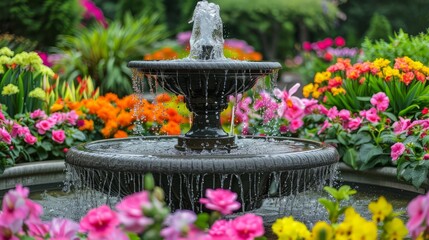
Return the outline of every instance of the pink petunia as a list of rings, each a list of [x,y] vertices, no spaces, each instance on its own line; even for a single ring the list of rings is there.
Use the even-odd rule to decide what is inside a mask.
[[[217,211],[224,215],[230,214],[234,211],[239,209],[241,205],[237,200],[236,202],[237,196],[237,194],[229,190],[221,189],[217,189],[215,190],[211,189],[207,189],[206,192],[206,198],[202,198],[200,199],[200,203],[204,204],[206,208],[212,210]]]
[[[244,240],[248,240],[255,239],[255,238],[263,236],[265,232],[262,217],[258,216],[254,214],[249,213],[238,217],[233,220],[232,221],[231,225],[233,230],[232,233],[232,238],[230,239]]]
[[[347,123],[346,128],[352,131],[356,130],[360,127],[362,122],[362,118],[358,117],[350,119]]]
[[[38,122],[37,121],[36,125],[35,125],[38,131],[38,133],[43,135],[44,134],[54,126],[56,124],[54,124],[50,121],[46,120],[42,120]]]
[[[367,111],[366,112],[365,116],[368,121],[372,123],[378,123],[380,120],[380,118],[376,109],[374,108],[372,108]]]
[[[392,161],[395,161],[404,153],[405,149],[405,145],[403,143],[399,142],[398,142],[391,146],[391,153]]]
[[[290,123],[290,124],[289,128],[292,133],[295,133],[298,129],[302,127],[304,123],[302,119],[300,118],[296,118],[298,119],[293,119]]]
[[[137,233],[143,232],[147,227],[153,223],[153,219],[146,217],[143,213],[143,209],[151,205],[148,193],[146,192],[138,192],[140,193],[135,193],[131,195],[124,197],[122,201],[115,206],[118,211],[118,216],[119,220],[124,227],[125,230],[130,231]]]
[[[47,117],[46,113],[42,110],[40,109],[38,109],[36,110],[31,113],[30,114],[30,118],[34,119],[38,118],[43,119]]]
[[[25,135],[24,138],[24,142],[25,142],[30,145],[34,145],[37,141],[37,138],[29,133],[30,134]]]
[[[393,127],[393,131],[395,134],[399,134],[408,129],[408,128],[411,124],[411,120],[409,119],[405,119],[401,117],[399,117],[399,121],[395,122],[392,126]]]
[[[324,132],[327,128],[331,127],[331,123],[327,120],[325,120],[321,128],[318,132],[317,134],[320,134]]]
[[[33,237],[36,239],[45,239],[46,235],[49,233],[50,225],[41,221],[27,221],[26,224],[28,228],[28,232],[29,236]]]
[[[88,239],[105,239],[114,232],[116,228],[120,223],[116,212],[112,211],[106,204],[101,206],[90,210],[82,219],[80,223],[80,228],[85,232],[89,232]]]
[[[212,239],[215,240],[220,239],[218,240],[225,239],[225,240],[231,238],[231,232],[232,230],[231,221],[229,220],[220,219],[215,222],[214,223],[209,230],[209,234]]]
[[[78,223],[75,222],[67,219],[58,218],[54,218],[51,222],[49,231],[51,239],[58,239],[56,240],[65,239],[76,239],[77,235],[78,232],[80,228]]]
[[[62,144],[66,138],[66,136],[64,130],[53,130],[52,133],[52,139],[56,142]]]
[[[384,92],[381,92],[374,94],[370,100],[370,103],[379,111],[384,111],[388,108],[389,104],[389,99]]]
[[[11,144],[12,142],[12,138],[8,131],[7,131],[4,126],[3,128],[0,128],[0,141],[2,141],[6,143],[7,144]]]
[[[411,234],[413,238],[415,238],[425,229],[421,226],[423,226],[425,219],[427,224],[428,223],[429,201],[428,196],[426,196],[420,195],[412,200],[408,205],[407,210],[409,218],[409,219],[406,225]]]

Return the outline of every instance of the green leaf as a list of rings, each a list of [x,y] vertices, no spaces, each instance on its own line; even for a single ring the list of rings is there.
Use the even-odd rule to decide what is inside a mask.
[[[348,146],[348,141],[347,139],[348,137],[346,132],[340,132],[340,134],[338,134],[337,138],[339,143],[343,144],[344,146]]]
[[[140,238],[136,233],[128,232],[127,231],[127,235],[129,239],[130,240],[140,240]]]
[[[420,187],[422,184],[427,178],[428,172],[428,168],[424,166],[420,165],[419,165],[415,167],[411,174],[412,184],[416,189]]]
[[[420,106],[416,104],[413,104],[404,109],[399,112],[399,116],[404,116],[410,112],[412,110],[417,109],[415,108],[419,109],[420,107]]]
[[[197,219],[194,223],[194,225],[198,228],[202,230],[205,230],[209,228],[209,223],[210,215],[207,213],[200,213],[197,215]]]
[[[343,161],[348,165],[352,167],[354,169],[358,169],[357,162],[358,154],[355,148],[348,148],[345,153],[343,157]]]
[[[372,136],[366,132],[360,132],[358,133],[353,135],[354,146],[355,145],[360,145],[371,142],[372,138]]]
[[[356,97],[357,100],[366,102],[370,102],[371,97]]]
[[[320,198],[319,197],[318,202],[323,205],[328,212],[332,212],[335,211],[336,205],[335,203],[328,199],[324,198]]]
[[[389,118],[393,121],[395,122],[399,120],[398,119],[396,115],[390,112],[382,112],[382,114]]]
[[[358,165],[360,170],[361,168],[361,167],[369,164],[369,160],[370,161],[375,157],[380,155],[383,154],[383,149],[379,146],[378,146],[371,144],[362,144],[359,150],[359,154]]]
[[[43,141],[43,144],[40,145],[42,148],[48,152],[52,150],[53,146],[53,145],[52,143],[47,141]]]
[[[81,141],[85,141],[86,139],[86,137],[84,133],[78,130],[74,130],[76,131],[73,131],[72,136],[73,138],[78,140]]]

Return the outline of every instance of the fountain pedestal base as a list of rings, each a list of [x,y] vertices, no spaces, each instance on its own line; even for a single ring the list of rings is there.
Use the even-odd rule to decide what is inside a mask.
[[[189,150],[198,151],[209,150],[207,151],[214,150],[225,150],[229,152],[232,148],[233,149],[237,148],[237,145],[235,143],[235,137],[233,136],[222,137],[210,138],[192,138],[184,136],[185,137],[178,137],[178,144],[174,146],[177,150],[184,151]]]

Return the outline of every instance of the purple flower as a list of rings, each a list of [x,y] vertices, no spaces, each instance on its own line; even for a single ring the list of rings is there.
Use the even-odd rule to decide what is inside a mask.
[[[167,227],[163,229],[162,228],[160,235],[165,238],[163,239],[169,240],[173,240],[177,239],[181,236],[186,235],[191,229],[194,222],[196,221],[197,217],[194,212],[187,210],[180,210],[173,213],[175,214],[170,215],[165,219],[164,223]]]
[[[186,46],[190,44],[189,43],[192,33],[191,31],[185,31],[187,32],[182,32],[178,33],[176,37],[177,41],[180,45]]]

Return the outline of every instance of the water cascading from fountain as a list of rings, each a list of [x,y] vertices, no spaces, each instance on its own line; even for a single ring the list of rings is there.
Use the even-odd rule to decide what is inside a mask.
[[[132,61],[127,64],[133,70],[133,84],[140,97],[144,92],[144,81],[148,84],[150,92],[155,92],[158,86],[176,95],[183,95],[187,107],[193,114],[192,126],[188,132],[178,137],[172,136],[154,136],[104,140],[89,143],[70,149],[66,158],[67,168],[76,186],[82,189],[92,189],[117,198],[142,190],[142,180],[147,172],[155,176],[156,184],[164,189],[167,201],[172,209],[184,208],[199,211],[203,210],[198,201],[208,188],[227,188],[237,192],[241,202],[243,211],[258,208],[264,198],[290,196],[308,189],[321,190],[325,184],[331,180],[335,173],[335,167],[339,157],[335,149],[317,142],[279,137],[233,136],[225,132],[220,123],[220,113],[228,106],[228,95],[236,96],[252,88],[260,79],[270,75],[276,75],[281,65],[275,62],[250,62],[227,59],[223,55],[223,47],[222,24],[219,12],[219,6],[201,0],[197,5],[192,19],[194,24],[191,40],[191,51],[188,58],[168,61]]]

